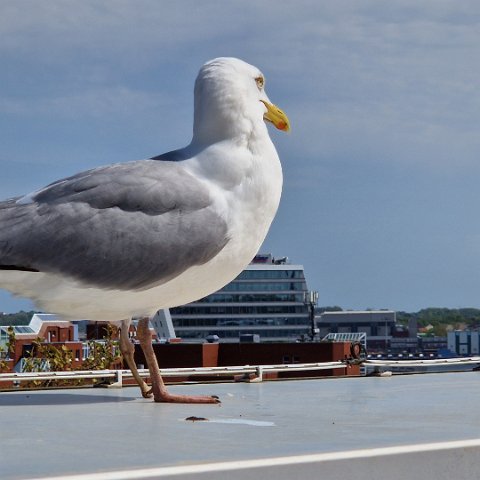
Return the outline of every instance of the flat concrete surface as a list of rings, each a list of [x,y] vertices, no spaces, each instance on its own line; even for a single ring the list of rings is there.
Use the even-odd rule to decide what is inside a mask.
[[[174,392],[216,394],[222,399],[222,405],[181,405],[159,404],[141,398],[137,388],[109,389],[79,389],[0,393],[0,476],[2,480],[21,479],[175,466],[189,466],[214,462],[248,461],[260,459],[380,448],[405,445],[480,439],[480,372],[466,372],[385,377],[324,379],[255,383],[183,385],[169,387]],[[186,419],[193,416],[209,419],[195,422]]]

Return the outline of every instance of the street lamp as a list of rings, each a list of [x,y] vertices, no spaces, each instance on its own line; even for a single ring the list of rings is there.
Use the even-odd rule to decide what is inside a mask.
[[[317,291],[304,291],[304,303],[309,310],[310,322],[310,338],[313,342],[315,335],[319,333],[319,329],[315,326],[315,307],[317,304],[319,295]]]

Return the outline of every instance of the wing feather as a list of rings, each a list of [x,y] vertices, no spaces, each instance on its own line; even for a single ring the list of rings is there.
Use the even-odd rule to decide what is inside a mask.
[[[88,286],[112,289],[142,289],[168,281],[192,266],[205,263],[215,256],[228,242],[227,223],[215,212],[208,188],[187,172],[179,162],[145,160],[97,168],[59,181],[23,199],[15,199],[0,203],[0,268],[60,273],[70,276]]]

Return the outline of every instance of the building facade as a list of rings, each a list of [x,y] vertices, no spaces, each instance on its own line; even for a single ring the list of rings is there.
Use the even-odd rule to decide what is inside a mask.
[[[447,333],[447,348],[452,352],[462,356],[475,355],[480,355],[480,332],[476,331],[451,331]]]
[[[217,292],[195,302],[171,309],[170,311],[176,335],[185,342],[200,342],[213,335],[218,336],[220,342],[238,342],[242,335],[257,335],[261,341],[294,341],[308,335],[311,330],[309,310],[305,302],[307,287],[303,266],[289,264],[287,258],[275,259],[270,255],[257,255],[253,261],[237,278]]]
[[[78,327],[72,322],[62,319],[56,315],[50,314],[34,314],[31,319],[29,325],[24,325],[11,327],[15,338],[12,352],[8,352],[7,345],[9,338],[9,326],[0,326],[0,344],[1,356],[3,356],[9,366],[9,370],[22,372],[23,364],[22,359],[30,354],[35,340],[39,338],[46,343],[53,345],[59,348],[64,347],[71,351],[73,360],[72,367],[80,366],[82,359],[82,343],[78,337]]]
[[[385,350],[389,348],[396,322],[396,312],[389,310],[374,310],[370,311],[341,311],[323,312],[320,316],[316,318],[316,323],[319,330],[320,339],[330,333],[366,333],[367,337],[367,349],[374,349]]]

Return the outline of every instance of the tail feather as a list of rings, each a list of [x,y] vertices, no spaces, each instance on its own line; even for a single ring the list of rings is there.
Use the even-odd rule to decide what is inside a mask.
[[[39,270],[33,268],[21,266],[13,265],[1,265],[0,263],[0,270],[11,270],[18,271],[35,272],[39,272]]]

